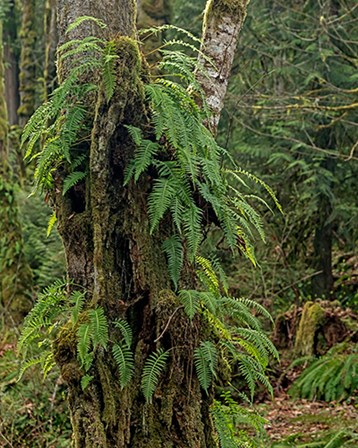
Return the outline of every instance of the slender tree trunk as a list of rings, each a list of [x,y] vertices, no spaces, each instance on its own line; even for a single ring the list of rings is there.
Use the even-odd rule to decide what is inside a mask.
[[[193,371],[193,351],[200,344],[202,327],[199,316],[190,322],[172,291],[161,246],[168,229],[163,225],[156,235],[150,237],[146,199],[151,187],[149,178],[123,187],[124,171],[134,154],[134,146],[125,126],[129,124],[141,127],[147,123],[147,112],[143,90],[143,82],[147,75],[142,65],[142,58],[136,40],[136,0],[101,1],[58,0],[58,21],[60,42],[64,42],[66,26],[79,16],[88,15],[102,19],[109,27],[100,31],[101,35],[115,40],[117,58],[115,71],[117,78],[114,96],[107,102],[104,93],[100,93],[96,104],[92,104],[94,117],[90,145],[90,173],[88,179],[63,197],[59,189],[54,198],[59,224],[58,228],[64,243],[69,277],[87,290],[87,307],[103,306],[110,325],[110,337],[116,333],[110,322],[119,317],[126,318],[134,332],[133,348],[136,368],[132,384],[121,391],[115,365],[109,352],[97,350],[90,373],[94,378],[84,392],[81,388],[80,381],[83,374],[77,360],[76,332],[70,326],[63,328],[56,343],[56,359],[69,389],[69,405],[76,448],[110,448],[114,447],[147,448],[205,448],[214,447],[213,430],[209,412],[211,397],[205,396]],[[163,379],[156,390],[152,404],[146,404],[140,390],[140,378],[144,362],[150,353],[159,347],[170,351],[170,359]],[[65,38],[80,38],[98,33],[97,27],[91,22],[85,22]],[[189,287],[194,285],[188,269],[187,283]],[[59,76],[64,79],[66,75],[66,67],[62,67]]]
[[[35,108],[36,80],[35,46],[37,33],[34,28],[36,9],[36,4],[35,0],[25,0],[21,2],[22,7],[21,12],[21,21],[20,38],[21,46],[19,84],[20,98],[20,106],[18,110],[19,124],[22,129],[32,114],[33,114]]]
[[[8,131],[7,110],[4,91],[5,89],[4,79],[5,75],[3,55],[2,32],[2,22],[0,19],[0,299],[1,311],[5,313],[5,320],[8,326],[14,326],[20,323],[25,314],[30,310],[32,304],[31,297],[31,272],[27,263],[24,257],[21,228],[18,220],[17,211],[17,205],[14,186],[11,169],[8,158]]]

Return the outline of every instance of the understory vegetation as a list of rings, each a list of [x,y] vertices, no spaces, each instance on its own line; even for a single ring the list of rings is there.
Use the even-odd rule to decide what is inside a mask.
[[[210,130],[210,105],[196,75],[209,76],[198,61],[208,62],[199,37],[206,1],[139,1],[138,40],[128,37],[102,38],[92,34],[80,39],[67,37],[80,28],[107,31],[108,24],[87,14],[71,23],[63,37],[56,35],[54,0],[23,2],[0,0],[0,83],[6,87],[7,113],[0,101],[0,232],[0,447],[78,447],[66,402],[73,391],[92,402],[103,379],[117,382],[111,390],[119,395],[107,405],[103,396],[104,426],[110,427],[117,401],[137,400],[143,410],[142,422],[150,421],[150,410],[173,403],[174,397],[162,397],[166,380],[179,373],[198,385],[200,400],[209,402],[204,414],[213,428],[212,448],[353,448],[358,446],[358,232],[358,131],[357,123],[358,9],[352,0],[290,2],[251,0],[236,52],[217,135]],[[145,289],[135,289],[146,268],[134,272],[147,252],[138,250],[134,238],[123,239],[112,257],[111,241],[120,241],[128,219],[121,202],[125,197],[132,207],[138,198],[148,222],[140,222],[139,241],[154,241],[155,257],[166,286],[153,296]],[[88,219],[86,230],[100,211],[90,237],[94,260],[102,258],[85,287],[68,276],[72,255],[59,236],[67,224],[75,229],[79,218]],[[108,190],[111,195],[120,184],[120,208],[104,201],[94,206],[93,178],[100,183],[107,164],[114,179]],[[105,143],[101,113],[122,108],[120,129]],[[122,160],[114,150],[108,163],[94,159],[95,152],[108,147],[118,138],[129,152]],[[123,90],[134,87],[133,102],[142,115],[128,118],[117,75],[123,70]],[[123,230],[118,215],[102,246],[96,245],[108,212],[123,212]],[[114,301],[102,287],[107,267],[113,262],[108,285],[122,264]],[[149,319],[157,337],[137,327],[149,304],[154,310]],[[195,335],[186,348],[169,331],[177,324],[179,333]],[[235,7],[224,1],[223,14]],[[108,377],[103,372],[103,360],[108,361]],[[57,74],[53,62],[56,46]]]

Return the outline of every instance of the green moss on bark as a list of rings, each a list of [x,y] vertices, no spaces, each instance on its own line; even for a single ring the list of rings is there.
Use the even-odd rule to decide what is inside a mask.
[[[301,318],[296,336],[295,345],[295,352],[297,356],[310,356],[314,355],[315,338],[317,331],[324,321],[325,313],[323,309],[320,304],[311,302],[307,302],[304,306]]]

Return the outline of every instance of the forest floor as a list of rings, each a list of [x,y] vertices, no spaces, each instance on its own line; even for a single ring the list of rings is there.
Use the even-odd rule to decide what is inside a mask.
[[[286,393],[281,393],[272,401],[266,401],[258,406],[258,410],[260,414],[265,416],[268,421],[266,428],[268,438],[267,447],[276,448],[284,448],[288,447],[303,448],[337,448],[341,447],[358,448],[358,405],[342,403],[328,403],[320,401],[298,400],[293,400],[288,397]]]

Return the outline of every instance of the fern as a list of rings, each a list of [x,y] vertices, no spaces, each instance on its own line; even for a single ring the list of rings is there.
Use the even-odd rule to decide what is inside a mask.
[[[152,397],[157,386],[159,382],[160,376],[164,370],[169,356],[169,352],[158,349],[157,351],[149,355],[149,356],[145,362],[142,374],[141,385],[141,389],[145,398],[148,403],[152,403]]]
[[[90,352],[91,344],[91,328],[89,324],[81,324],[78,329],[77,335],[78,337],[78,342],[77,346],[78,352],[78,357],[84,370],[88,371],[91,365],[93,360],[93,356]]]
[[[78,322],[79,314],[83,309],[85,303],[86,293],[87,292],[82,292],[77,290],[77,291],[72,292],[70,299],[73,304],[72,310],[71,313],[71,317],[73,325],[74,325]]]
[[[163,250],[167,257],[168,265],[168,270],[170,277],[173,282],[176,289],[178,288],[178,283],[183,262],[184,257],[183,252],[182,242],[178,235],[174,235],[164,241],[162,245]]]
[[[108,324],[106,316],[105,316],[103,308],[99,307],[91,310],[90,309],[88,313],[89,317],[89,324],[91,337],[93,344],[94,349],[99,345],[105,348],[107,346],[108,338]]]
[[[316,360],[307,368],[303,372],[293,384],[289,390],[289,394],[293,397],[299,397],[311,399],[321,399],[327,401],[341,401],[351,396],[358,387],[358,355],[356,351],[349,353],[339,353],[346,349],[346,344],[340,344],[330,350],[327,354]]]
[[[192,290],[182,290],[180,291],[179,292],[179,298],[182,303],[184,307],[184,309],[190,320],[191,319],[192,320],[194,316],[198,311],[200,308],[200,294],[198,291]]]
[[[134,369],[134,361],[132,352],[129,347],[125,344],[114,344],[112,350],[113,356],[117,364],[119,370],[120,382],[121,390],[128,385],[133,375]]]
[[[93,379],[94,377],[88,374],[85,374],[81,379],[81,389],[84,391],[89,385]]]
[[[230,392],[226,392],[221,395],[220,400],[215,400],[211,406],[210,411],[218,437],[221,448],[252,447],[257,447],[262,446],[260,440],[256,441],[252,436],[250,431],[254,430],[260,437],[265,432],[264,425],[267,421],[258,415],[254,410],[241,406],[231,398]],[[243,426],[248,429],[243,430],[237,430]]]
[[[126,344],[128,348],[130,348],[132,344],[132,340],[133,336],[131,327],[125,319],[116,319],[118,320],[114,321],[114,326],[121,331],[121,335]]]
[[[64,180],[62,194],[65,195],[70,189],[87,176],[86,172],[75,171],[68,175]]]
[[[201,343],[199,347],[195,349],[194,354],[194,362],[196,369],[197,375],[201,386],[205,391],[208,395],[208,390],[212,380],[213,376],[216,376],[216,370],[218,357],[217,350],[213,343],[209,341],[206,341]]]

